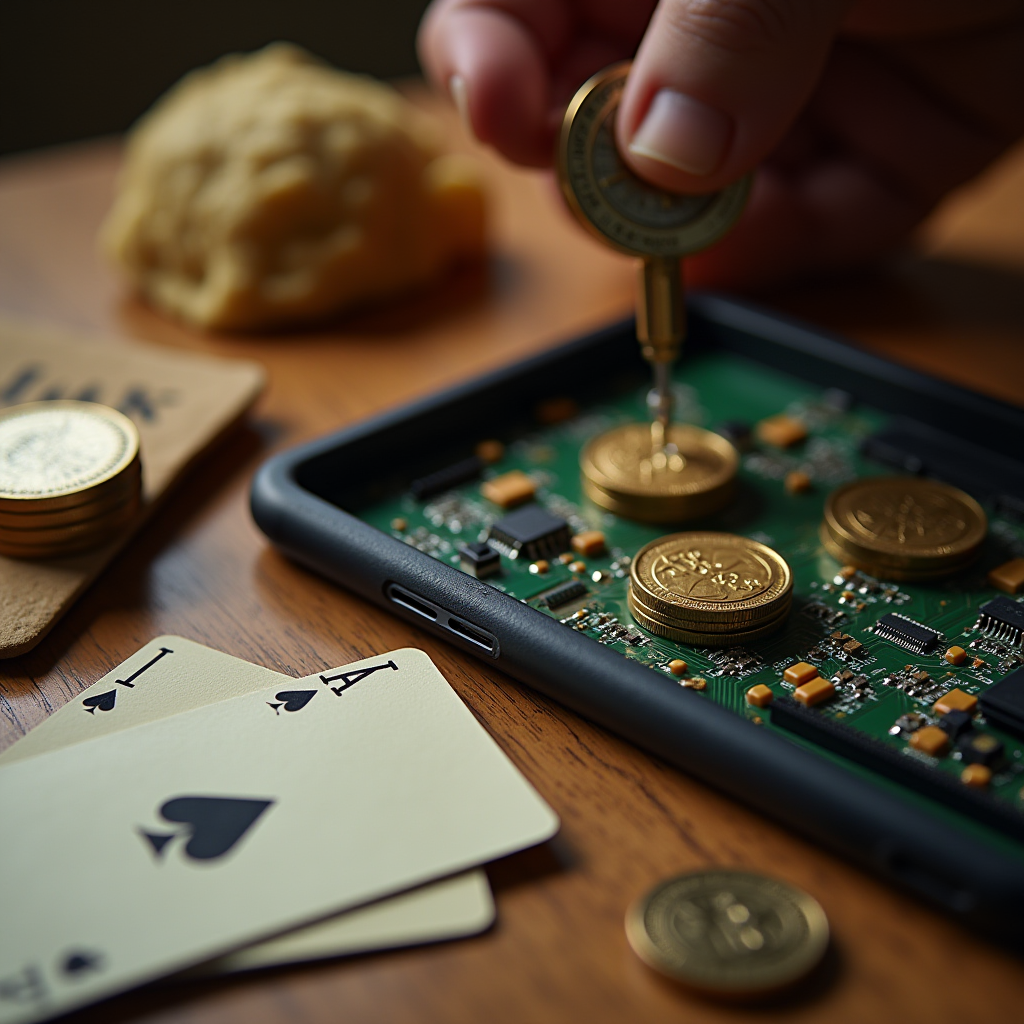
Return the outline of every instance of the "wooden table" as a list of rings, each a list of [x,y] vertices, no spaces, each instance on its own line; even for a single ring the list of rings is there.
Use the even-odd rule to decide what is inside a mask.
[[[601,250],[556,208],[547,178],[509,168],[481,153],[493,193],[495,256],[488,274],[468,273],[392,312],[360,316],[330,331],[265,339],[203,336],[174,326],[123,295],[93,250],[96,230],[109,202],[119,155],[116,144],[102,143],[0,163],[0,312],[186,348],[255,358],[267,366],[270,384],[248,428],[228,439],[194,471],[153,521],[33,653],[1,664],[4,747],[149,639],[163,632],[180,634],[295,676],[407,644],[429,652],[468,705],[563,819],[561,835],[546,847],[492,867],[499,923],[476,939],[271,972],[238,980],[138,991],[74,1016],[74,1021],[146,1021],[230,1024],[285,1022],[465,1022],[794,1020],[971,1022],[1014,1016],[1024,1004],[1021,964],[838,859],[450,648],[291,564],[270,549],[248,516],[248,489],[254,470],[271,452],[529,353],[628,312],[633,296],[629,262]],[[775,304],[886,350],[895,358],[1013,402],[1024,394],[1024,149],[1019,149],[981,181],[950,201],[924,230],[919,250],[877,275],[774,297]],[[621,922],[629,901],[663,875],[710,865],[744,866],[786,878],[816,895],[830,915],[836,942],[823,975],[787,1003],[756,1010],[722,1007],[680,993],[644,969],[628,949]],[[452,118],[440,111],[458,146],[468,147]],[[66,870],[88,872],[69,858]]]

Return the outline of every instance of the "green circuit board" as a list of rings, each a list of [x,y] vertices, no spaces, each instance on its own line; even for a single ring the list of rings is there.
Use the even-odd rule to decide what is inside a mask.
[[[836,696],[813,710],[830,721],[867,736],[932,772],[945,773],[958,784],[965,765],[954,743],[943,756],[932,757],[910,747],[908,721],[919,726],[938,722],[933,703],[953,687],[977,697],[1024,663],[1022,646],[977,630],[980,605],[1001,595],[985,582],[989,568],[1024,554],[1024,527],[989,510],[989,535],[977,566],[941,582],[924,585],[877,580],[861,573],[844,580],[838,563],[823,550],[818,535],[825,498],[832,489],[853,478],[892,472],[860,455],[862,440],[886,424],[883,414],[731,354],[708,354],[690,359],[677,372],[674,390],[678,420],[710,428],[739,419],[750,424],[785,411],[808,427],[807,441],[784,451],[754,442],[741,455],[738,495],[731,505],[708,521],[675,527],[740,533],[775,548],[788,561],[794,576],[794,604],[786,626],[774,635],[739,648],[691,648],[644,632],[633,620],[626,605],[630,559],[641,546],[673,529],[628,522],[600,509],[582,495],[578,455],[585,441],[618,423],[648,419],[648,388],[641,386],[585,409],[555,425],[537,425],[510,436],[481,425],[479,440],[496,435],[505,445],[503,459],[484,470],[484,478],[522,469],[537,483],[536,502],[577,532],[594,529],[606,534],[606,552],[567,563],[552,557],[543,573],[529,559],[501,557],[500,571],[485,582],[657,673],[673,678],[668,663],[679,658],[689,664],[688,680],[704,680],[701,697],[718,703],[770,730],[778,728],[769,711],[748,705],[744,694],[756,683],[766,684],[778,698],[791,696],[794,686],[783,679],[784,669],[800,660],[815,665],[823,678],[835,680]],[[418,500],[410,490],[395,492],[358,512],[365,521],[441,561],[460,567],[460,545],[481,540],[508,512],[482,497],[479,478]],[[1024,740],[976,717],[972,728],[992,735],[1003,745],[984,797],[1024,816]],[[941,641],[928,654],[915,654],[871,632],[880,618],[892,611],[940,633]],[[545,602],[554,589],[576,579],[584,590],[575,599],[553,608]],[[783,480],[793,469],[805,472],[812,482],[807,493],[789,494]],[[847,655],[831,636],[838,632],[865,645],[858,657]],[[970,654],[962,665],[951,665],[943,655],[954,644]],[[782,729],[791,741],[817,747],[815,741]],[[981,825],[984,834],[1003,846],[1004,838]],[[980,826],[957,815],[958,824],[974,829]],[[873,773],[859,764],[848,764],[852,771]]]

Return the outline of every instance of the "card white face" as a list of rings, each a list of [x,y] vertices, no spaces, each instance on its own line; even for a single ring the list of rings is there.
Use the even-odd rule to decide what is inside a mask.
[[[43,753],[274,685],[287,692],[293,679],[178,636],[159,636],[57,711],[0,756],[0,765]],[[328,919],[281,937],[228,954],[196,969],[204,974],[232,972],[475,935],[492,925],[496,911],[485,872],[475,869]]]
[[[164,718],[187,710],[273,686],[290,678],[177,636],[161,636],[150,642],[120,665],[79,694],[0,755],[0,766],[66,746]]]
[[[547,839],[557,830],[557,819],[501,752],[421,651],[404,650],[349,667],[233,699],[9,765],[0,774],[0,864],[19,884],[5,896],[4,927],[0,933],[0,1022],[37,1020],[329,914],[456,872]],[[77,862],[108,873],[110,886],[81,885],[81,875],[65,867],[70,852]]]

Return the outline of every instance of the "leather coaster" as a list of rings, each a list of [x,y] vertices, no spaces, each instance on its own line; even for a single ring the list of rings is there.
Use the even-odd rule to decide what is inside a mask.
[[[99,575],[150,514],[153,508],[188,466],[249,409],[264,386],[265,372],[257,363],[165,349],[137,343],[85,337],[55,328],[0,319],[0,408],[25,402],[62,398],[96,401],[118,409],[133,419],[139,429],[143,470],[143,509],[121,536],[101,548],[66,558],[32,561],[0,557],[0,660],[20,655],[36,645],[83,590]]]

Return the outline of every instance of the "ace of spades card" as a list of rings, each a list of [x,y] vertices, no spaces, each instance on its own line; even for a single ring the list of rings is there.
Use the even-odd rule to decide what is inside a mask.
[[[316,692],[297,713],[272,708],[281,685],[17,762],[0,771],[0,862],[22,883],[10,894],[0,941],[0,1021],[35,1021],[297,926],[458,871],[544,840],[558,828],[555,816],[502,754],[421,651],[396,651],[376,668],[328,672],[290,684],[288,690]],[[66,858],[70,850],[78,862],[109,866],[116,888],[81,886],[77,873],[43,866],[47,857]],[[82,800],[82,782],[107,779],[104,800]],[[278,875],[288,865],[289,886],[267,883]]]

